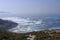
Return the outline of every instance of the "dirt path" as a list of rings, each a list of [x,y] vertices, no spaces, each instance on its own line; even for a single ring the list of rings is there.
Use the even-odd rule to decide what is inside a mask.
[[[35,36],[36,35],[33,35],[29,34],[29,38],[28,36],[27,40],[34,40]]]

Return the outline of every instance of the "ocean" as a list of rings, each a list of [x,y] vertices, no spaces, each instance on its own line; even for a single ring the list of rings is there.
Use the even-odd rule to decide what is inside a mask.
[[[1,17],[1,19],[14,21],[14,22],[18,23],[18,26],[17,27],[13,27],[7,31],[9,31],[19,33],[23,33],[36,31],[47,30],[56,29],[60,29],[60,16],[58,15],[42,15],[44,16],[38,15],[31,15],[33,16],[29,15],[31,16],[19,17],[21,16],[9,17]]]

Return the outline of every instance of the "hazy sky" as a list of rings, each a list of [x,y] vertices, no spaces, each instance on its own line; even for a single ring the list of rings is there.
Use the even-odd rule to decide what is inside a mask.
[[[5,12],[12,13],[17,13],[21,14],[24,13],[22,14],[27,13],[60,13],[60,0],[0,0],[0,13],[5,13],[3,12],[7,13]]]

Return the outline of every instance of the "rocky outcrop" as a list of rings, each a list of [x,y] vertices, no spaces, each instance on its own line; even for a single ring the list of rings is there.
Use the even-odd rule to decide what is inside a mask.
[[[0,19],[0,30],[7,30],[17,26],[18,24],[14,22],[8,20],[4,20]]]

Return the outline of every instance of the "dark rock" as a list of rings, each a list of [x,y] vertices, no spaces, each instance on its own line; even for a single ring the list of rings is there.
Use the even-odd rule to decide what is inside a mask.
[[[4,20],[0,19],[0,30],[7,30],[17,26],[18,24],[9,20]]]

